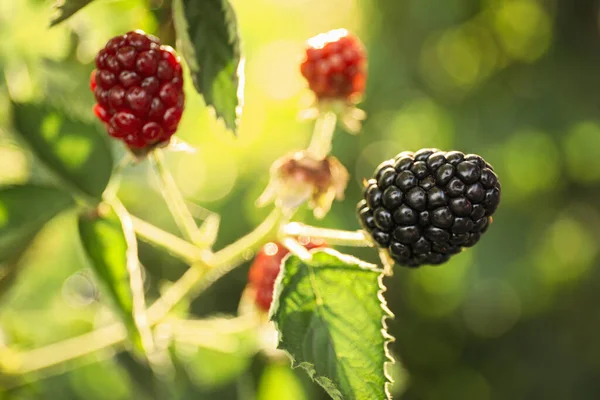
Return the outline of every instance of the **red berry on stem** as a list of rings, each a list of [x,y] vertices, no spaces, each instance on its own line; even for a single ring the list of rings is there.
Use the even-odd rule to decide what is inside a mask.
[[[289,252],[285,247],[279,243],[272,242],[265,245],[256,256],[249,270],[249,286],[255,290],[255,302],[258,307],[265,312],[269,310],[272,300],[275,281],[280,270],[281,262]],[[303,244],[308,250],[326,246],[322,241],[310,240]]]
[[[301,74],[307,79],[309,86],[319,100],[329,99],[342,100],[349,102],[354,102],[364,94],[367,73],[366,64],[366,56],[364,48],[360,41],[343,29],[338,29],[314,37],[308,41],[305,58],[300,67]]]
[[[184,108],[184,95],[182,81],[182,70],[180,61],[171,47],[161,45],[158,39],[138,30],[113,38],[100,50],[95,59],[96,67],[90,78],[90,88],[94,93],[97,103],[94,107],[94,113],[106,126],[108,134],[125,142],[128,147],[137,151],[149,150],[161,143],[168,142],[178,127]]]

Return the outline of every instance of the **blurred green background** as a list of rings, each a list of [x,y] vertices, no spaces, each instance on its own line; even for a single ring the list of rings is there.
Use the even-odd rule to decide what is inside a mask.
[[[490,230],[476,247],[457,256],[441,268],[399,269],[388,281],[387,300],[396,317],[389,327],[397,339],[393,347],[405,370],[396,389],[402,399],[596,399],[600,397],[600,273],[597,242],[600,235],[600,59],[599,2],[594,0],[235,0],[246,60],[246,96],[241,128],[236,139],[216,120],[187,80],[187,105],[178,136],[198,148],[197,154],[169,153],[168,161],[185,196],[195,204],[219,212],[223,217],[217,248],[235,240],[261,221],[269,210],[254,208],[254,202],[267,183],[269,166],[278,156],[306,145],[313,125],[296,117],[312,100],[298,71],[305,38],[342,26],[361,36],[369,52],[369,86],[362,106],[369,114],[359,137],[338,130],[332,149],[352,174],[344,203],[337,202],[324,221],[315,222],[305,209],[298,217],[309,223],[341,229],[358,229],[354,212],[362,182],[380,161],[405,150],[433,147],[479,153],[494,165],[503,186],[503,199]],[[0,1],[0,183],[50,182],[54,179],[20,143],[11,126],[10,100],[25,101],[43,100],[67,108],[69,113],[90,119],[93,97],[87,85],[96,52],[113,36],[138,27],[173,43],[172,29],[161,1],[127,0],[97,0],[67,22],[49,30],[50,2],[40,0]],[[0,399],[226,399],[291,400],[327,398],[301,371],[291,372],[286,365],[267,362],[265,357],[227,359],[207,351],[186,364],[174,383],[156,381],[126,354],[89,357],[63,373],[10,390],[0,389]],[[24,258],[18,280],[0,304],[0,346],[26,350],[84,333],[111,320],[110,311],[101,299],[77,238],[74,212],[65,213],[46,227]],[[131,213],[176,233],[146,162],[128,169],[119,195]],[[192,303],[192,315],[235,314],[246,280],[247,264],[232,272]],[[161,286],[180,277],[186,266],[145,244],[140,244],[149,298],[156,297]],[[353,254],[375,262],[375,251],[348,249]],[[124,151],[115,143],[115,155]]]

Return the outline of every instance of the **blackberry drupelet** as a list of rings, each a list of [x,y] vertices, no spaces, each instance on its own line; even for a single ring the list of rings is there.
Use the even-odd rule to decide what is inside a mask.
[[[399,154],[393,159],[385,161],[376,168],[373,179],[367,180],[363,199],[358,203],[357,210],[361,225],[379,246],[386,249],[397,264],[410,267],[416,267],[427,264],[435,265],[442,264],[463,248],[475,245],[488,227],[500,201],[501,185],[491,165],[478,155],[470,154],[466,155],[457,151],[445,152],[435,149],[422,149],[415,153],[405,152]]]

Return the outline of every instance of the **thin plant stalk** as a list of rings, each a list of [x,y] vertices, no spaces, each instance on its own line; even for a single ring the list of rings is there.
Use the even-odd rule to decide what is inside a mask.
[[[181,193],[173,177],[167,167],[162,152],[158,149],[149,154],[149,156],[157,176],[160,181],[160,191],[177,225],[181,232],[187,240],[193,243],[198,234],[198,228],[192,215],[187,207],[186,202]]]
[[[336,126],[337,116],[333,111],[324,111],[319,114],[316,121],[313,134],[309,145],[307,151],[312,157],[318,160],[324,159],[330,154],[332,147],[332,141]]]

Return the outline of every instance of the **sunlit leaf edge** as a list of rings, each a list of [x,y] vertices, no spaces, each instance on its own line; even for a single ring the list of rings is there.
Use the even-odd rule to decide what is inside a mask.
[[[245,80],[244,69],[245,63],[241,48],[241,40],[235,11],[229,0],[217,0],[221,6],[228,37],[225,44],[232,46],[233,54],[233,72],[230,79],[223,75],[226,70],[221,70],[219,74],[214,77],[213,83],[220,80],[225,81],[231,80],[235,92],[233,98],[235,102],[233,109],[222,109],[215,99],[214,87],[208,88],[203,85],[201,75],[205,69],[198,62],[198,57],[190,36],[190,25],[186,16],[183,0],[173,0],[173,19],[177,36],[177,44],[189,68],[195,90],[203,97],[204,101],[215,113],[217,118],[222,120],[226,127],[236,135],[244,104],[244,96]]]
[[[344,254],[330,248],[317,248],[309,251],[314,255],[321,252],[329,254],[348,264],[354,264],[360,268],[379,272],[378,281],[379,288],[377,295],[382,310],[384,315],[381,320],[381,333],[384,339],[384,353],[387,360],[383,366],[383,372],[386,380],[384,389],[386,396],[386,400],[392,400],[391,389],[394,382],[389,369],[391,365],[395,364],[395,360],[389,348],[390,344],[394,342],[395,338],[388,332],[387,319],[394,319],[394,315],[388,307],[384,295],[388,288],[382,283],[385,276],[385,272],[373,264],[364,261],[350,255]],[[282,283],[286,261],[295,255],[290,253],[282,260],[280,270],[275,282],[273,300],[269,312],[269,320],[273,322],[277,331],[278,336],[277,343],[277,348],[285,352],[290,359],[292,364],[292,368],[296,368],[300,367],[306,371],[310,378],[324,388],[333,399],[343,399],[342,394],[330,378],[323,376],[318,376],[314,365],[308,362],[298,362],[293,355],[286,350],[280,347],[283,341],[282,334],[277,322],[274,317],[279,308],[279,300],[283,287]]]
[[[75,0],[58,0],[56,6],[56,16],[52,18],[50,24],[50,28],[66,20],[72,16],[94,0],[78,0],[79,4],[75,4]]]

